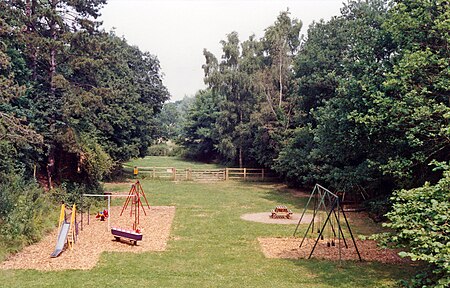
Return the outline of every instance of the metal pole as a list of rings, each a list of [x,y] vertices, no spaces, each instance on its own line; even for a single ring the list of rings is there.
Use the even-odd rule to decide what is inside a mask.
[[[358,249],[352,232],[346,216],[342,207],[343,206],[340,206],[341,212],[342,210],[342,214],[344,217],[344,219],[346,223],[348,229],[354,245],[360,261],[362,261],[362,258],[361,257]]]
[[[302,247],[303,244],[311,227],[314,227],[315,218],[317,213],[318,213],[318,208],[317,210],[318,206],[317,208],[315,205],[313,214],[312,219],[308,227],[300,244],[299,247]],[[314,231],[313,232],[314,234]]]
[[[339,265],[341,265],[341,236],[340,238],[342,231],[342,230],[340,226],[340,204],[338,201],[338,212],[337,219],[339,227],[340,228],[338,232],[338,241],[339,245],[338,243],[339,255]],[[343,237],[343,234],[342,235]]]
[[[110,209],[111,205],[110,206],[111,198],[110,196],[112,195],[107,195],[108,197],[108,230],[109,232],[111,228],[110,223],[110,219],[112,214]]]
[[[317,238],[315,243],[309,256],[308,259],[310,259],[320,238],[322,235],[327,223],[328,222],[330,217],[332,213],[332,209],[336,206],[336,201],[332,206],[332,208],[329,213],[323,225],[321,230],[320,231],[318,238]]]
[[[346,248],[348,248],[348,244],[347,243],[339,221],[340,217],[339,211],[338,209],[338,214],[336,217],[336,212],[334,211],[335,218],[337,219],[338,223],[339,232],[342,234],[342,238],[344,242]],[[340,207],[339,203],[338,202],[338,207]]]
[[[295,235],[301,222],[302,218],[303,218],[308,206],[310,202],[312,197],[313,197],[316,187],[316,185],[313,189],[313,190],[307,202],[300,218],[293,234],[293,237],[295,237]]]

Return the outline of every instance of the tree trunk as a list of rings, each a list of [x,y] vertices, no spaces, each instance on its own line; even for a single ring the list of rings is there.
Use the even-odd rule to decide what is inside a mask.
[[[53,179],[55,168],[55,167],[54,148],[52,146],[49,151],[49,153],[47,163],[47,170],[48,186],[50,190],[53,189]]]
[[[282,93],[283,89],[282,78],[282,58],[280,54],[279,65],[279,106],[281,109],[282,103]]]
[[[29,51],[29,55],[31,62],[30,64],[32,73],[32,80],[35,81],[37,80],[37,50],[32,40],[34,37],[35,26],[35,22],[36,4],[37,6],[36,0],[27,0],[26,3],[26,12],[25,10],[27,21],[27,25],[28,43],[27,43]]]
[[[242,144],[240,144],[239,151],[239,167],[242,168],[243,168],[243,153]]]
[[[51,45],[50,56],[49,79],[50,77],[50,89],[52,93],[53,94],[54,94],[56,89],[55,89],[53,81],[54,76],[55,76],[57,64],[56,61],[56,46],[55,48],[57,36],[56,29],[56,23],[55,16],[52,16],[50,27],[50,34],[53,41]],[[58,0],[52,0],[51,5],[52,11],[55,15],[57,13],[56,8]]]
[[[242,133],[243,132],[239,131],[239,150],[239,167],[242,168],[243,166],[243,153],[242,144],[243,140]],[[240,125],[242,125],[243,121],[243,112],[241,109],[240,114]]]

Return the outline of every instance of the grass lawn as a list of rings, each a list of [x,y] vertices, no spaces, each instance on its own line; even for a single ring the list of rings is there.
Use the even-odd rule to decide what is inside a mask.
[[[0,270],[0,287],[193,287],[394,287],[397,280],[403,278],[409,278],[414,272],[412,267],[361,262],[344,262],[341,266],[335,261],[270,259],[264,258],[256,237],[287,237],[292,235],[295,225],[277,225],[243,221],[239,216],[245,213],[269,211],[276,205],[286,205],[297,213],[301,212],[306,199],[293,197],[289,193],[278,190],[277,185],[266,183],[223,182],[211,183],[181,182],[141,180],[151,206],[172,205],[176,206],[176,213],[167,251],[161,252],[152,252],[140,254],[124,253],[103,253],[96,268],[88,271],[75,270],[58,272],[40,272],[32,270]],[[362,234],[378,229],[374,226],[367,228],[365,222],[361,222],[360,227],[354,227],[355,232]],[[120,185],[114,184],[108,190],[129,191],[129,184]],[[112,239],[99,239],[91,245],[101,245],[102,241],[108,241]]]

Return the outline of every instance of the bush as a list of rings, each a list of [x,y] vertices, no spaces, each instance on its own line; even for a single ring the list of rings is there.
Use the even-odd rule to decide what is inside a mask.
[[[175,145],[174,144],[170,145],[166,143],[162,143],[154,145],[153,145],[148,148],[147,155],[150,156],[179,156],[181,153],[181,148]]]
[[[83,194],[103,194],[103,189],[101,185],[97,183],[97,185],[95,186],[80,183],[66,182],[61,184],[61,186],[51,191],[51,197],[53,201],[59,204],[64,203],[70,205],[77,204],[78,210],[85,211],[87,207],[98,202],[96,198],[92,199],[88,197],[82,197]]]
[[[20,175],[6,174],[0,182],[0,221],[3,225],[0,225],[0,238],[1,246],[7,247],[7,252],[14,252],[31,243],[38,241],[47,230],[53,226],[53,215],[48,213],[52,210],[52,204],[49,198],[41,188],[35,183],[24,180]]]
[[[414,261],[423,261],[429,264],[429,269],[416,276],[408,285],[411,287],[450,287],[450,175],[450,165],[441,163],[439,166],[444,169],[443,178],[435,185],[431,186],[428,182],[422,187],[409,190],[403,190],[395,192],[392,198],[393,203],[392,210],[386,215],[391,222],[384,225],[394,230],[394,232],[383,234],[382,236],[385,245],[392,244],[398,247],[402,247],[407,248],[407,252],[401,252],[400,255],[404,257],[410,257]]]

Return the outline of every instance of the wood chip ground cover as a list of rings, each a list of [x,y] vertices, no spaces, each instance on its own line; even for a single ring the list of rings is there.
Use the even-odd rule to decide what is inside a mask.
[[[315,239],[306,238],[301,248],[299,246],[303,238],[297,238],[291,237],[289,238],[258,238],[263,254],[268,258],[302,259],[307,259],[309,256],[315,242]],[[410,259],[398,257],[397,250],[378,248],[376,242],[371,240],[357,240],[355,241],[363,261],[397,264],[404,263],[410,263]],[[341,250],[337,242],[335,246],[327,247],[327,240],[320,240],[317,245],[311,258],[320,259],[331,260],[335,261],[340,259],[343,260],[359,260],[355,249],[351,239],[347,239],[348,247],[346,249],[341,239]]]
[[[144,216],[141,209],[140,225],[143,235],[143,240],[138,242],[137,246],[130,245],[128,241],[116,241],[107,226],[107,221],[100,221],[91,214],[89,226],[84,218],[83,231],[80,231],[78,238],[73,250],[66,249],[58,258],[51,258],[50,254],[54,251],[58,232],[57,228],[38,243],[26,247],[20,252],[10,257],[5,261],[0,264],[0,269],[25,269],[48,270],[87,269],[92,269],[97,263],[101,253],[105,251],[112,252],[128,252],[139,253],[151,251],[165,251],[175,213],[175,207],[171,206],[152,206],[150,210],[146,208],[147,216]],[[119,216],[122,207],[111,207],[111,227],[118,227],[131,230],[133,219],[131,219],[128,210],[120,218]]]

